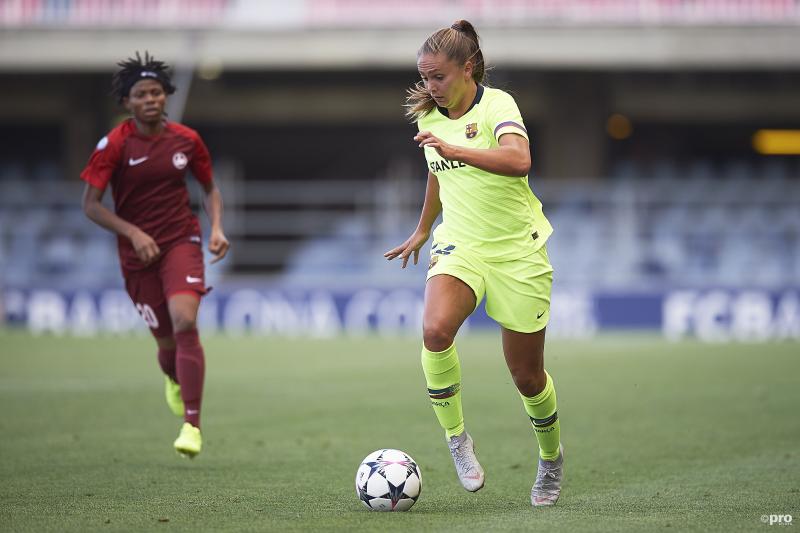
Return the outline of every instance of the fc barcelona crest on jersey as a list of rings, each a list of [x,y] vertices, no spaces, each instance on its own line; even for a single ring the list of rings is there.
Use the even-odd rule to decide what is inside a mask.
[[[475,137],[477,135],[478,131],[478,124],[476,123],[471,123],[466,125],[466,127],[465,134],[467,139],[471,139]]]

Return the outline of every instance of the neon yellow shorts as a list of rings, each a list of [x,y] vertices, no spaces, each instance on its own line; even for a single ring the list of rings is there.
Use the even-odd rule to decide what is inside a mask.
[[[460,246],[434,242],[431,251],[431,260],[426,279],[445,273],[457,278],[471,287],[476,297],[476,309],[486,294],[486,310],[488,315],[506,329],[523,333],[530,333],[539,331],[547,325],[550,314],[550,302],[553,274],[545,244],[538,250],[525,257],[511,261],[499,262],[488,262]]]

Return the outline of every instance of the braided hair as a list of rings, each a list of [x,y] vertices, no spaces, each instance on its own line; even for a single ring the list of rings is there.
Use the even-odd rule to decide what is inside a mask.
[[[137,51],[134,56],[124,61],[120,61],[117,65],[121,68],[112,76],[112,93],[120,103],[128,96],[133,85],[143,79],[153,79],[159,82],[162,86],[166,94],[170,95],[175,92],[175,88],[172,84],[170,75],[168,71],[168,67],[163,61],[158,61],[146,51],[143,61],[138,51]]]

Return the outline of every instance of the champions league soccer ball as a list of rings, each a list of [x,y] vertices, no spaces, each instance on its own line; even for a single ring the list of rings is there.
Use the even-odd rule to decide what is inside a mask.
[[[411,508],[419,497],[421,490],[421,472],[415,461],[408,455],[401,451],[393,449],[382,449],[369,454],[362,462],[357,471],[355,479],[356,493],[359,498],[371,511],[405,511]]]

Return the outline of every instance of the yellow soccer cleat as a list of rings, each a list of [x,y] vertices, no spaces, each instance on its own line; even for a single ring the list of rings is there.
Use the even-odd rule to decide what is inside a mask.
[[[184,414],[184,405],[181,396],[180,385],[176,382],[172,380],[169,376],[165,376],[165,395],[167,404],[171,411],[177,416],[182,417]]]
[[[177,452],[184,457],[193,458],[200,453],[202,445],[202,441],[200,429],[187,422],[185,422],[181,428],[178,438],[174,442],[174,447]]]

